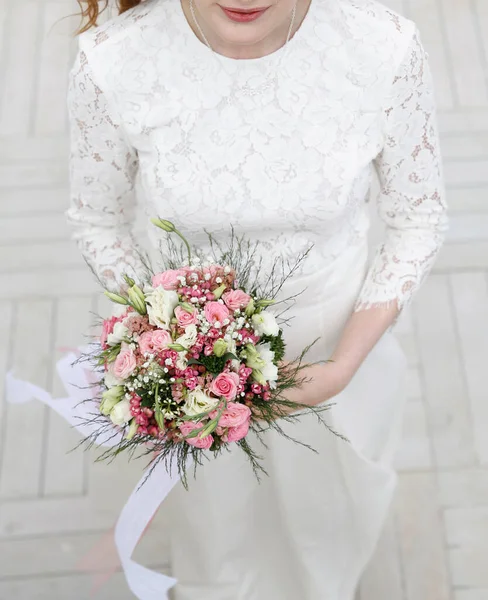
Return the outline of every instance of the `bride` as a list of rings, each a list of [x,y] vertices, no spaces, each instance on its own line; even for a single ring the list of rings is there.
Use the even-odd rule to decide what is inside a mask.
[[[96,28],[99,0],[80,2],[87,21],[79,37],[79,51],[70,75],[68,101],[71,129],[71,205],[66,215],[86,261],[109,289],[118,290],[124,271],[138,279],[143,269],[132,233],[137,183],[147,215],[171,219],[197,245],[205,244],[204,227],[224,242],[232,226],[252,240],[260,240],[264,271],[279,254],[292,260],[312,244],[313,248],[297,274],[286,284],[285,297],[306,289],[292,307],[290,325],[285,331],[290,359],[319,335],[309,360],[330,361],[309,368],[310,382],[289,394],[291,399],[315,405],[334,400],[326,418],[349,442],[328,433],[312,414],[283,425],[284,431],[317,449],[315,453],[270,431],[259,451],[269,475],[258,483],[243,453],[233,451],[205,464],[187,491],[177,485],[163,506],[170,544],[168,561],[177,583],[170,593],[175,600],[353,600],[359,579],[378,540],[397,480],[390,462],[398,440],[404,401],[405,358],[390,331],[433,264],[444,237],[447,220],[431,73],[416,25],[373,0],[120,0],[120,14]],[[368,258],[368,198],[374,170],[382,187],[376,203],[387,233],[373,257]],[[164,243],[155,227],[148,227],[152,248]]]

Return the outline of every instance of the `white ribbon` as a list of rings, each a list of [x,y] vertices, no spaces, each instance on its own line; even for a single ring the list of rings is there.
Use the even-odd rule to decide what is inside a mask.
[[[180,478],[177,474],[170,474],[166,469],[163,461],[158,461],[150,474],[144,473],[122,510],[115,527],[115,543],[129,588],[141,600],[167,600],[169,589],[176,583],[176,579],[151,570],[133,560],[132,555],[145,529],[166,497]],[[36,399],[50,407],[72,425],[84,436],[88,436],[99,428],[98,423],[86,423],[99,413],[97,400],[85,400],[93,384],[90,380],[90,371],[84,368],[73,352],[58,360],[57,371],[69,396],[62,398],[53,399],[48,392],[28,382],[17,379],[10,371],[6,378],[6,400],[13,404],[21,404]],[[114,435],[115,429],[97,440],[97,444],[106,447],[113,447],[122,439],[122,431]]]

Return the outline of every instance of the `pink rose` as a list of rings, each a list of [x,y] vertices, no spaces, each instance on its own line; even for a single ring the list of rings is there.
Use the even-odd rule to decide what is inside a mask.
[[[200,434],[195,437],[185,439],[186,442],[191,445],[201,449],[209,449],[213,442],[213,438],[210,434],[202,438]],[[179,429],[184,436],[186,436],[196,429],[201,429],[204,425],[189,421],[188,421],[180,425]]]
[[[251,419],[251,409],[245,404],[230,402],[223,412],[219,420],[218,425],[222,427],[227,427],[234,428],[239,427]]]
[[[222,372],[210,383],[209,390],[216,395],[225,398],[230,401],[235,399],[239,382],[239,374],[232,372]]]
[[[171,345],[172,341],[171,334],[167,331],[162,329],[158,329],[153,332],[152,342],[154,347],[157,351],[167,348],[170,343]]]
[[[249,419],[237,427],[230,427],[227,432],[226,441],[229,443],[238,441],[243,438],[248,434],[250,422],[250,419]]]
[[[226,319],[228,319],[230,314],[228,308],[223,304],[216,301],[211,301],[206,303],[204,311],[207,321],[213,324],[217,321],[222,325],[223,321]]]
[[[245,308],[251,300],[250,296],[241,290],[233,290],[226,292],[221,296],[227,306],[231,311],[236,311],[234,310]]]
[[[114,376],[118,378],[123,380],[129,377],[133,372],[136,367],[136,357],[131,347],[124,343],[122,344],[121,350],[113,364],[113,368],[112,371]]]
[[[155,275],[152,278],[152,286],[155,287],[161,286],[167,290],[176,290],[179,286],[181,282],[177,278],[185,273],[181,270],[172,270],[170,269]]]
[[[157,329],[145,332],[140,336],[138,342],[140,351],[143,355],[146,353],[155,354],[167,347],[172,341],[171,335],[167,330]]]
[[[177,306],[174,311],[179,326],[185,327],[191,324],[197,324],[198,320],[197,318],[198,314],[196,310],[189,312],[182,307],[181,306]]]

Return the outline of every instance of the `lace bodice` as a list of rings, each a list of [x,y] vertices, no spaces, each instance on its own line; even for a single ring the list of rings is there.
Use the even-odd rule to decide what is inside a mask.
[[[354,310],[396,301],[401,309],[407,303],[434,262],[446,229],[446,212],[431,75],[428,61],[415,24],[371,0],[313,0],[300,28],[286,45],[270,55],[255,59],[233,59],[214,53],[193,34],[178,0],[149,0],[79,37],[79,52],[70,74],[68,100],[71,128],[71,204],[67,215],[86,260],[108,288],[116,289],[124,271],[138,277],[142,268],[131,232],[135,201],[135,181],[139,178],[147,215],[171,219],[198,244],[203,227],[224,238],[230,226],[262,241],[265,258],[279,252],[292,257],[313,243],[313,249],[302,269],[309,272],[337,261],[345,249],[357,246],[367,252],[368,200],[374,168],[382,185],[377,207],[387,232],[372,261]],[[156,245],[157,229],[148,227]]]

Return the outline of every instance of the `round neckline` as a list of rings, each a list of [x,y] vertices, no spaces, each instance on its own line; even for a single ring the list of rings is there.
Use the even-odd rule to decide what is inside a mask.
[[[184,12],[181,4],[181,0],[170,1],[174,7],[178,25],[180,26],[181,30],[189,39],[190,44],[199,52],[208,56],[213,56],[228,64],[237,65],[241,65],[245,64],[252,65],[257,65],[264,64],[279,58],[279,56],[294,45],[300,42],[311,25],[313,20],[316,6],[318,0],[311,0],[307,11],[299,27],[289,41],[274,51],[261,57],[247,58],[237,58],[229,57],[213,50],[206,45],[203,41],[199,39],[191,27]]]

